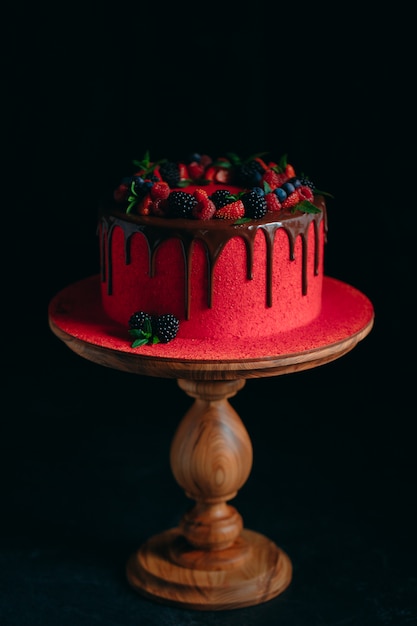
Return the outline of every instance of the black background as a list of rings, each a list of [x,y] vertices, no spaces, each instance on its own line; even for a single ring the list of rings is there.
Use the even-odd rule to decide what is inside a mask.
[[[414,401],[415,183],[411,16],[400,5],[365,16],[362,8],[342,4],[326,10],[298,3],[282,8],[259,2],[247,9],[228,3],[221,7],[171,6],[118,4],[106,10],[96,2],[82,7],[22,5],[4,13],[3,170],[4,207],[2,241],[3,329],[2,502],[0,623],[4,626],[174,624],[397,625],[417,622]],[[315,370],[269,379],[250,380],[231,402],[245,423],[255,448],[252,474],[233,502],[244,518],[245,526],[268,535],[289,553],[294,567],[294,581],[284,594],[266,604],[241,610],[201,613],[158,605],[141,598],[125,584],[125,560],[148,536],[175,525],[190,504],[172,478],[168,458],[172,434],[190,402],[174,381],[139,377],[100,367],[75,355],[49,331],[47,303],[63,286],[98,272],[98,249],[95,231],[98,204],[148,148],[155,159],[199,151],[218,156],[230,150],[244,156],[265,150],[277,159],[286,152],[291,162],[335,198],[329,202],[329,238],[326,250],[326,273],[359,288],[375,306],[375,325],[370,335],[345,357]]]

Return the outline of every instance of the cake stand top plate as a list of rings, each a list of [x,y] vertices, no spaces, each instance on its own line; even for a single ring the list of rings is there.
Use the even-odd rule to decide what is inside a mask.
[[[374,308],[369,299],[357,289],[339,280],[324,276],[323,289],[323,302],[321,314],[311,323],[296,330],[278,334],[262,339],[238,338],[226,338],[216,342],[201,341],[177,338],[166,344],[149,345],[138,348],[131,348],[132,339],[127,328],[109,319],[101,308],[100,277],[95,275],[69,285],[53,297],[49,304],[48,317],[51,331],[74,352],[87,359],[107,367],[138,374],[169,378],[189,378],[197,380],[221,380],[273,376],[311,368],[332,361],[350,351],[371,331],[374,320]]]

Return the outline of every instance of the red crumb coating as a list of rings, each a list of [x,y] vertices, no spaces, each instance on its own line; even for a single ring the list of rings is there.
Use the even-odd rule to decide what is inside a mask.
[[[309,227],[306,262],[307,294],[302,293],[302,268],[303,258],[301,236],[297,237],[294,250],[294,260],[290,259],[289,237],[283,228],[277,229],[274,242],[272,280],[272,306],[267,306],[267,251],[264,231],[259,229],[255,238],[254,246],[252,279],[247,278],[247,252],[244,241],[240,236],[233,237],[225,246],[213,267],[212,307],[208,306],[208,283],[209,265],[204,245],[197,239],[194,243],[191,260],[190,317],[186,319],[184,307],[184,296],[186,289],[185,263],[179,239],[171,238],[161,244],[156,253],[154,277],[149,274],[149,253],[147,241],[141,233],[133,234],[131,244],[131,263],[125,264],[125,236],[121,228],[114,227],[111,243],[112,267],[112,294],[108,295],[106,282],[102,283],[101,293],[104,310],[111,319],[126,326],[129,318],[134,311],[141,310],[158,315],[170,312],[178,318],[181,324],[176,338],[207,340],[221,340],[225,338],[263,338],[308,324],[320,314],[322,297],[324,229],[322,221],[319,226],[319,263],[318,274],[314,272],[315,247],[314,224]]]

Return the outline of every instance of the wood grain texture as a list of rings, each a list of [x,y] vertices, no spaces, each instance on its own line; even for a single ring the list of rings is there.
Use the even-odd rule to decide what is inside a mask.
[[[138,592],[160,601],[198,609],[221,609],[242,607],[263,602],[282,592],[290,584],[292,568],[289,558],[272,541],[257,533],[244,529],[242,517],[227,501],[234,498],[249,476],[252,466],[252,444],[243,423],[228,401],[245,385],[245,380],[221,381],[197,381],[181,379],[177,383],[194,401],[177,428],[172,441],[170,456],[171,467],[175,478],[188,497],[195,501],[195,506],[185,513],[178,527],[153,537],[132,556],[127,565],[127,579]]]
[[[282,593],[290,584],[292,577],[292,564],[287,555],[271,541],[260,534],[247,530],[242,531],[240,541],[235,546],[219,552],[217,556],[218,570],[205,566],[206,552],[196,550],[191,551],[190,562],[194,563],[194,567],[181,566],[172,561],[172,553],[179,542],[181,552],[182,538],[179,529],[171,529],[151,538],[129,560],[127,566],[127,577],[131,586],[141,594],[158,602],[198,610],[219,610],[234,609],[263,603]],[[235,566],[231,567],[226,566],[229,555]],[[240,551],[241,559],[236,556]]]
[[[308,351],[271,357],[231,361],[216,360],[203,362],[191,360],[169,360],[118,351],[82,340],[65,332],[50,318],[49,323],[52,332],[74,352],[84,358],[103,366],[131,373],[162,378],[184,378],[196,380],[229,380],[257,378],[274,376],[297,372],[321,366],[339,358],[350,351],[370,333],[374,322],[373,317],[366,326],[357,333],[348,336],[339,342]]]
[[[252,468],[252,445],[248,434],[239,416],[229,403],[228,398],[236,394],[246,381],[223,381],[203,382],[179,380],[178,384],[187,394],[194,398],[193,404],[180,423],[172,441],[170,458],[173,475],[188,497],[198,502],[194,508],[183,517],[181,528],[184,536],[194,547],[216,550],[230,546],[237,538],[242,528],[242,519],[234,508],[225,503],[235,497],[239,488],[246,482]]]

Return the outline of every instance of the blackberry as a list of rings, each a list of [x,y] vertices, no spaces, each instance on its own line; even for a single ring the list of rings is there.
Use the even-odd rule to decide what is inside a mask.
[[[219,209],[235,200],[235,197],[231,193],[231,192],[225,189],[219,189],[211,194],[210,198],[216,207],[216,209]]]
[[[245,216],[255,219],[260,219],[266,214],[268,209],[267,202],[263,193],[262,196],[257,190],[253,189],[242,195],[241,199],[244,205],[245,209]]]
[[[299,180],[302,186],[306,186],[310,188],[313,192],[315,189],[315,184],[311,181],[305,176],[303,176],[299,178]]]
[[[140,330],[144,330],[146,325],[148,325],[148,323],[152,324],[152,316],[142,311],[137,311],[132,314],[128,322],[129,329]]]
[[[179,327],[179,320],[172,314],[164,314],[159,316],[158,316],[154,322],[154,335],[158,338],[161,343],[167,343],[176,337]]]
[[[191,218],[192,214],[193,207],[197,204],[196,198],[191,194],[187,192],[183,191],[172,191],[168,198],[168,214],[170,217]]]
[[[163,180],[168,183],[169,187],[178,187],[180,180],[180,172],[179,165],[175,162],[170,161],[166,161],[161,163],[159,167],[159,172]]]
[[[257,161],[253,160],[248,162],[238,165],[235,173],[237,181],[237,184],[243,187],[252,187],[258,185],[262,179],[262,176],[264,172],[263,166]]]

